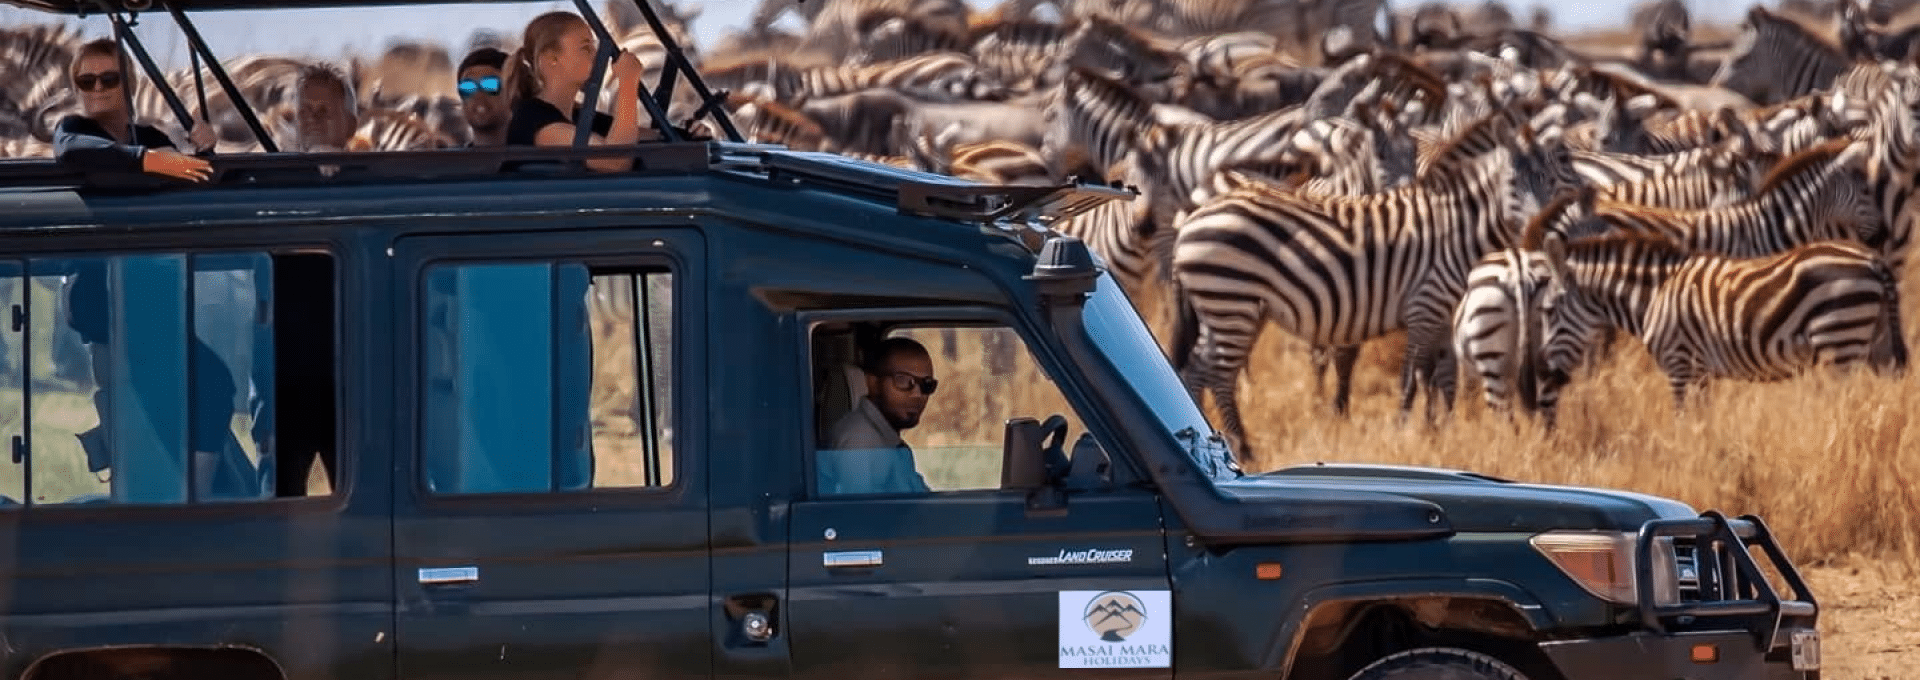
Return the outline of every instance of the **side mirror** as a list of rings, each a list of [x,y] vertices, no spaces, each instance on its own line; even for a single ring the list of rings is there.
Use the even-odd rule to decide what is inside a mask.
[[[1011,418],[1006,421],[1003,440],[1002,488],[1031,490],[1043,487],[1047,481],[1047,470],[1042,450],[1043,430],[1040,422],[1030,417]]]

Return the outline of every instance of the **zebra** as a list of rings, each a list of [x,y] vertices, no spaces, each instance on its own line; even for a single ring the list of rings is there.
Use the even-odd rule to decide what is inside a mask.
[[[351,151],[387,151],[456,148],[465,144],[460,140],[446,135],[416,115],[406,111],[391,109],[373,109],[362,112],[353,138],[346,150]]]
[[[846,63],[860,65],[891,62],[925,54],[942,52],[965,53],[969,50],[966,34],[941,30],[918,18],[895,10],[875,10],[858,18],[856,34],[862,36]]]
[[[1872,249],[1851,241],[1816,241],[1768,256],[1745,258],[1689,250],[1669,240],[1637,233],[1566,242],[1550,239],[1541,243],[1553,272],[1539,302],[1549,331],[1542,351],[1539,405],[1546,414],[1557,410],[1558,396],[1597,329],[1615,326],[1640,339],[1669,380],[1676,410],[1686,409],[1689,392],[1700,392],[1710,379],[1773,381],[1788,379],[1816,365],[1843,367],[1867,361],[1884,374],[1904,373],[1908,352],[1892,313],[1900,301],[1892,272]]]
[[[1468,273],[1466,288],[1455,307],[1452,318],[1452,348],[1458,376],[1478,376],[1482,384],[1483,397],[1490,410],[1512,417],[1515,399],[1523,412],[1538,412],[1536,379],[1540,371],[1536,362],[1546,328],[1538,302],[1554,274],[1545,252],[1515,246],[1487,253]],[[1595,193],[1590,189],[1563,189],[1530,220],[1527,232],[1544,233],[1544,223],[1572,217],[1589,210]],[[1542,413],[1544,426],[1550,431],[1555,425],[1552,411]]]
[[[1611,231],[1655,235],[1680,244],[1689,249],[1749,257],[1775,253],[1799,244],[1822,239],[1849,239],[1865,242],[1883,229],[1884,219],[1868,192],[1862,164],[1867,151],[1861,143],[1840,137],[1779,162],[1750,197],[1725,207],[1694,210],[1670,209],[1600,200],[1593,205],[1592,217]]]
[[[774,63],[769,76],[773,99],[796,107],[808,101],[874,89],[894,90],[922,99],[937,101],[1003,99],[1006,91],[983,72],[972,58],[962,53],[944,52],[918,55],[890,62],[865,65],[848,65],[797,69]]]
[[[71,26],[60,24],[39,24],[30,26],[0,28],[0,71],[9,75],[0,81],[0,139],[30,136],[37,141],[51,143],[53,127],[61,114],[78,111],[78,101],[71,89],[69,71],[72,59],[83,39]],[[153,88],[143,87],[135,90],[142,92]]]
[[[1749,11],[1741,33],[1724,63],[1708,83],[1713,86],[1726,88],[1744,95],[1760,104],[1772,104],[1828,88],[1835,77],[1849,68],[1852,63],[1841,47],[1789,17],[1771,12],[1756,3]]]
[[[1237,379],[1267,319],[1305,340],[1327,346],[1353,345],[1404,327],[1410,336],[1402,379],[1402,417],[1410,410],[1415,366],[1425,366],[1429,349],[1445,350],[1445,327],[1468,270],[1483,253],[1510,243],[1509,224],[1518,211],[1510,153],[1489,153],[1453,172],[1435,172],[1408,186],[1384,193],[1355,197],[1316,196],[1250,185],[1222,195],[1190,212],[1175,231],[1172,265],[1177,318],[1170,356],[1186,387],[1197,401],[1203,390],[1211,390],[1233,448],[1243,457],[1251,456],[1237,402]]]

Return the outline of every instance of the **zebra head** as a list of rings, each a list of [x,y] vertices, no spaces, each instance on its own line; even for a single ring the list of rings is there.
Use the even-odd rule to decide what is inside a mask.
[[[1760,104],[1773,104],[1829,87],[1834,76],[1845,69],[1849,62],[1841,48],[1802,24],[1784,15],[1776,14],[1756,4],[1749,11],[1739,34],[1719,69],[1709,81],[1709,85],[1724,88],[1743,95]]]

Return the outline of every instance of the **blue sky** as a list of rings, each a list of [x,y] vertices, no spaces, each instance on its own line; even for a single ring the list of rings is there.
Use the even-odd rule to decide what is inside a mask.
[[[484,28],[510,34],[517,33],[532,16],[553,9],[574,9],[573,2],[536,1],[528,2],[437,4],[354,10],[326,9],[206,12],[194,15],[195,24],[218,55],[256,52],[333,57],[350,48],[368,54],[379,52],[390,39],[404,37],[441,42],[457,55],[473,31]],[[1557,27],[1568,28],[1623,22],[1633,0],[1556,0],[1549,2],[1507,0],[1516,11],[1538,4],[1550,7]],[[676,0],[681,7],[699,7],[702,15],[693,23],[699,43],[709,45],[745,21],[758,0]],[[155,56],[168,67],[183,65],[186,55],[184,41],[164,13],[145,18],[146,25],[137,30]],[[1697,21],[1736,20],[1753,2],[1689,0]],[[0,25],[50,21],[52,16],[0,4]],[[105,18],[95,16],[78,22],[91,36],[110,33]],[[995,3],[989,0],[967,0],[974,7],[986,8]],[[1414,0],[1389,0],[1398,7]],[[605,0],[592,0],[592,6],[599,8]]]

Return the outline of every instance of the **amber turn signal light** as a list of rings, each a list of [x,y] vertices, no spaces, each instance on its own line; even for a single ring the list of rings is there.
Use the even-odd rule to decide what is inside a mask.
[[[1276,580],[1282,577],[1282,566],[1278,563],[1268,563],[1259,563],[1256,568],[1256,577],[1260,580]]]
[[[1691,651],[1691,659],[1694,663],[1703,664],[1709,664],[1718,662],[1718,653],[1717,646],[1713,644],[1697,644],[1692,646]]]

